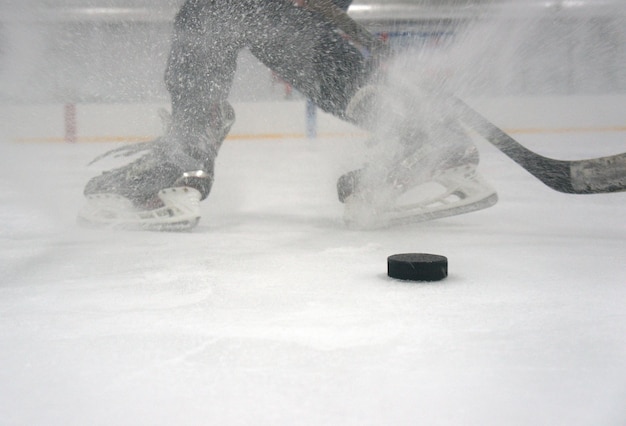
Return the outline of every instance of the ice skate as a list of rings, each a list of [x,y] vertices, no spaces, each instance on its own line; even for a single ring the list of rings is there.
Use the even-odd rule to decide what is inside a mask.
[[[496,192],[477,171],[478,155],[476,148],[472,146],[462,156],[452,160],[438,169],[421,171],[404,168],[402,164],[382,177],[382,171],[369,165],[341,176],[337,185],[339,200],[345,204],[344,219],[349,227],[360,229],[370,229],[402,224],[426,221],[470,212],[487,208],[495,204],[498,198]]]
[[[105,172],[89,181],[83,191],[88,201],[77,217],[81,224],[99,227],[169,231],[192,229],[200,221],[200,201],[207,197],[213,184],[215,158],[222,142],[234,121],[234,112],[228,103],[220,104],[218,115],[219,126],[212,126],[208,130],[191,132],[170,124],[163,137],[150,142],[122,147],[96,158],[92,163],[109,156],[127,156],[143,153],[139,158],[124,166]]]
[[[365,95],[360,97],[349,112],[358,117],[366,116],[376,139],[381,140],[378,152],[374,154],[372,160],[362,168],[347,173],[340,177],[337,183],[338,198],[344,205],[344,220],[349,227],[361,229],[381,228],[398,224],[426,221],[470,212],[490,207],[498,201],[497,192],[478,174],[479,153],[458,121],[442,114],[434,120],[432,111],[422,112],[432,124],[417,123],[407,118],[416,113],[415,109],[422,105],[433,106],[423,100],[416,108],[416,103],[403,104],[387,93],[382,94],[366,87]],[[372,116],[372,111],[382,111],[376,116]]]

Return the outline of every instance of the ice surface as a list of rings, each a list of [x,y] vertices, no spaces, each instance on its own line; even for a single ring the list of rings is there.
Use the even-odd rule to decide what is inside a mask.
[[[488,210],[433,222],[371,232],[344,229],[334,181],[349,165],[350,140],[227,140],[218,160],[218,178],[198,228],[190,233],[99,232],[75,226],[75,215],[82,202],[82,186],[97,170],[83,166],[109,144],[17,144],[5,139],[0,145],[0,424],[81,425],[85,424],[364,425],[622,425],[626,423],[626,269],[626,194],[570,196],[550,190],[485,143],[480,143],[483,174],[499,189],[500,203]],[[597,156],[625,151],[624,132],[516,135],[525,144],[555,158]],[[386,256],[402,252],[431,252],[448,256],[450,276],[442,282],[427,284],[399,282],[386,277]]]

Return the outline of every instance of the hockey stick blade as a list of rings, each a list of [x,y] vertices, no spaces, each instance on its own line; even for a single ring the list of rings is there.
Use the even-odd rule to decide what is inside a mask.
[[[549,158],[536,153],[526,148],[505,132],[485,118],[464,102],[457,98],[453,98],[456,107],[463,121],[489,142],[514,161],[550,188],[560,192],[571,194],[588,194],[609,193],[626,191],[626,152],[611,156],[589,159],[568,161]]]

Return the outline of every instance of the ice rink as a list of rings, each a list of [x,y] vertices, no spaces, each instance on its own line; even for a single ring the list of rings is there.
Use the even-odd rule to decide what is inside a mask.
[[[553,192],[484,141],[476,139],[482,155],[480,169],[499,191],[500,202],[488,210],[430,222],[374,231],[352,231],[342,224],[342,205],[336,200],[335,179],[354,163],[359,141],[343,138],[227,140],[219,156],[214,191],[203,205],[203,219],[191,233],[116,232],[78,228],[75,222],[86,180],[107,165],[85,167],[91,159],[116,143],[18,143],[5,136],[0,144],[0,283],[0,425],[514,425],[625,425],[626,417],[626,193],[572,196]],[[522,143],[542,154],[567,160],[626,152],[624,122],[607,123],[594,114],[607,100],[576,105],[589,124],[576,119],[560,122],[569,112],[545,102],[540,123],[521,99],[506,102],[507,108],[485,108],[490,117],[498,116]],[[386,257],[400,252],[430,252],[448,256],[450,276],[432,284],[396,281],[386,277]],[[616,97],[609,110],[624,112],[624,97]]]

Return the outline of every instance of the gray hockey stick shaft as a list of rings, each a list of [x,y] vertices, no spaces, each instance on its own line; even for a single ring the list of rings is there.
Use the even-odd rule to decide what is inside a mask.
[[[556,191],[572,194],[590,194],[620,192],[626,191],[626,153],[605,157],[570,161],[548,158],[529,150],[457,97],[452,96],[451,100],[461,111],[462,119],[479,134],[498,149],[546,185]],[[374,54],[388,54],[389,50],[385,44],[333,3],[332,0],[308,0],[304,6],[323,15],[357,43],[367,48]]]

